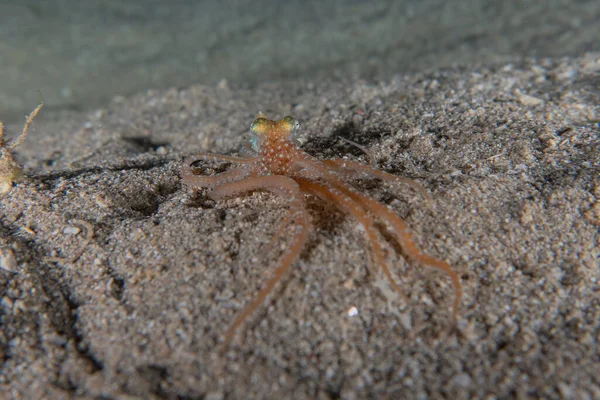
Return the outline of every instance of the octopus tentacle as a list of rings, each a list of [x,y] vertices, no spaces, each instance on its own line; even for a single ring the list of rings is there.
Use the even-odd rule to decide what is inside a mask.
[[[181,175],[183,182],[188,185],[198,188],[206,187],[213,188],[217,185],[219,185],[234,181],[243,179],[251,175],[253,171],[248,166],[234,169],[215,175],[210,176],[204,175],[199,175],[194,173],[194,169],[191,164],[199,160],[203,160],[203,158],[198,158],[194,156],[186,159],[183,164]]]
[[[228,162],[238,164],[247,164],[251,162],[256,160],[256,157],[244,157],[224,155],[217,154],[206,152],[199,152],[187,159],[191,159],[191,162],[199,161],[212,162]]]
[[[346,138],[340,136],[339,139],[356,147],[362,151],[367,157],[369,161],[369,165],[373,166],[374,167],[376,166],[375,159],[372,152],[366,147],[358,143]]]
[[[419,249],[410,234],[406,225],[402,219],[386,206],[367,196],[352,189],[346,192],[349,196],[362,205],[383,222],[390,227],[395,238],[409,258],[421,264],[435,268],[445,273],[450,279],[454,288],[455,294],[453,305],[453,320],[457,319],[459,305],[462,297],[462,288],[459,274],[453,270],[449,264],[442,260],[424,253]]]
[[[382,249],[377,233],[374,221],[370,215],[363,209],[362,205],[353,200],[342,190],[311,180],[300,178],[297,180],[303,190],[316,196],[328,202],[337,204],[341,209],[354,217],[363,227],[367,241],[371,244],[375,263],[384,273],[390,284],[399,294],[403,295],[403,291],[395,281],[390,271],[385,262]]]
[[[256,190],[264,190],[288,199],[290,203],[289,213],[294,222],[292,226],[291,241],[285,251],[281,254],[277,263],[277,267],[268,281],[252,301],[236,318],[225,334],[221,350],[225,349],[233,338],[237,330],[254,311],[264,303],[266,297],[271,293],[275,286],[298,258],[308,238],[311,225],[299,185],[292,178],[278,175],[251,177],[241,181],[228,183],[215,187],[213,194],[214,199],[221,199]]]
[[[453,270],[449,264],[444,261],[426,254],[419,249],[409,233],[406,225],[403,220],[399,217],[386,206],[368,196],[358,192],[335,176],[326,172],[326,168],[312,161],[300,161],[296,163],[304,169],[305,173],[325,180],[328,185],[337,189],[361,205],[363,209],[372,214],[384,223],[391,227],[394,238],[402,248],[408,257],[414,261],[435,268],[444,272],[451,279],[455,292],[455,297],[453,305],[453,319],[457,320],[458,309],[462,295],[462,288],[459,275]],[[386,266],[383,270],[393,286],[401,293],[397,285],[388,272]]]
[[[353,161],[342,159],[331,159],[329,160],[324,160],[321,162],[331,170],[338,174],[348,178],[359,178],[362,176],[377,178],[390,183],[400,183],[409,186],[418,192],[426,199],[430,206],[433,204],[433,200],[431,196],[423,186],[411,179],[395,175],[385,172],[364,164]]]

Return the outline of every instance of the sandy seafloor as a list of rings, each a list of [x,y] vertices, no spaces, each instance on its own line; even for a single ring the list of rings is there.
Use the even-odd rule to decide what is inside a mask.
[[[563,0],[504,2],[490,0],[345,2],[248,0],[191,2],[129,1],[78,2],[61,0],[53,2],[23,1],[3,5],[0,10],[0,119],[7,123],[9,137],[19,133],[23,115],[35,107],[42,92],[46,105],[17,154],[28,176],[0,201],[0,399],[191,399],[304,398],[335,399],[600,398],[600,46],[600,2]],[[307,198],[314,228],[307,248],[267,304],[251,317],[224,357],[215,351],[230,323],[267,279],[277,257],[267,247],[286,211],[286,202],[263,193],[217,203],[180,183],[182,158],[201,150],[238,155],[249,137],[248,127],[258,109],[275,118],[290,114],[301,121],[300,141],[305,150],[319,158],[345,157],[367,162],[365,154],[340,138],[350,139],[366,147],[380,169],[417,180],[433,195],[433,208],[410,188],[363,179],[356,186],[392,208],[405,220],[423,251],[448,261],[461,275],[464,292],[456,331],[449,332],[453,291],[445,275],[405,261],[395,245],[385,244],[386,258],[406,296],[395,294],[383,278],[370,272],[369,246],[357,222],[316,199]],[[222,172],[228,165],[217,165],[206,173]],[[87,244],[88,226],[94,234]]]
[[[517,61],[492,67],[442,69],[435,72],[400,76],[382,83],[293,80],[283,84],[262,84],[250,90],[221,85],[200,85],[115,98],[105,107],[87,112],[43,111],[19,152],[28,176],[0,201],[0,245],[8,271],[0,270],[0,386],[4,398],[26,399],[95,398],[117,399],[146,398],[316,398],[320,399],[403,398],[535,398],[596,399],[600,397],[600,270],[599,266],[600,186],[600,53],[590,53],[577,57]],[[419,181],[434,196],[432,209],[410,188],[368,181],[357,182],[357,187],[393,208],[407,223],[418,244],[430,254],[448,261],[461,274],[464,292],[456,331],[450,333],[452,289],[445,275],[407,262],[388,244],[385,255],[408,299],[397,296],[381,278],[368,273],[369,249],[358,223],[319,201],[307,197],[314,226],[309,245],[270,301],[250,319],[224,357],[215,350],[230,322],[265,281],[273,267],[273,256],[264,250],[285,212],[285,201],[262,193],[216,203],[180,183],[182,157],[203,150],[236,155],[248,138],[247,129],[257,109],[277,118],[291,113],[303,123],[299,137],[304,149],[319,158],[344,157],[366,161],[365,155],[339,138],[349,138],[368,148],[381,169]],[[70,261],[82,248],[87,232],[78,219],[91,225],[94,237],[74,263]],[[19,132],[20,124],[10,124],[9,132]]]

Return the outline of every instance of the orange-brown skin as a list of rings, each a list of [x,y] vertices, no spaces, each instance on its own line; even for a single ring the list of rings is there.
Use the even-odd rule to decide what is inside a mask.
[[[278,230],[268,248],[286,231],[291,238],[288,246],[279,257],[274,272],[256,297],[237,317],[225,334],[222,349],[226,348],[243,322],[262,304],[300,254],[312,229],[305,202],[305,194],[311,194],[335,205],[357,219],[364,228],[366,238],[371,245],[376,265],[381,269],[393,288],[399,292],[400,288],[395,282],[389,269],[385,263],[380,239],[376,225],[377,220],[389,227],[391,236],[398,242],[409,259],[442,271],[451,279],[455,292],[453,315],[455,320],[462,295],[462,289],[459,276],[446,262],[423,253],[413,241],[404,222],[388,207],[348,185],[345,180],[360,177],[371,177],[390,182],[399,182],[409,185],[418,191],[431,203],[431,198],[423,188],[414,181],[386,173],[367,165],[342,159],[318,161],[299,148],[293,138],[300,124],[293,118],[288,116],[276,121],[270,120],[260,112],[251,125],[253,148],[258,152],[255,157],[242,158],[204,153],[188,158],[182,166],[182,181],[195,188],[208,188],[210,197],[216,200],[237,196],[253,191],[267,191],[285,198],[289,203],[289,213]],[[199,161],[230,162],[241,166],[213,176],[197,175],[193,164]]]

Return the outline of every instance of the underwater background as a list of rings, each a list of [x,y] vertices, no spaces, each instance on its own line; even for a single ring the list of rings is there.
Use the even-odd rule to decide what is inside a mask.
[[[513,1],[479,0],[448,1],[438,0],[380,0],[376,1],[270,0],[199,1],[117,0],[90,1],[60,0],[45,2],[27,0],[0,4],[0,115],[6,123],[19,119],[39,103],[40,90],[48,108],[80,110],[100,106],[116,95],[126,96],[140,91],[201,83],[216,84],[223,80],[238,87],[291,79],[330,80],[386,80],[394,75],[458,65],[466,68],[510,61],[523,57],[578,55],[600,49],[600,2],[596,0],[525,0]]]

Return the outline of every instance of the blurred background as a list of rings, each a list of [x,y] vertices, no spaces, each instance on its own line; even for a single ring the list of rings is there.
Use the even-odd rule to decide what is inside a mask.
[[[474,67],[517,60],[522,57],[549,57],[581,54],[600,49],[600,0],[381,0],[377,1],[341,0],[201,0],[58,0],[52,1],[26,0],[0,1],[0,120],[11,122],[21,119],[39,103],[39,89],[42,93],[48,109],[87,109],[100,106],[116,95],[128,95],[140,91],[201,83],[214,85],[224,80],[230,85],[251,87],[259,83],[296,79],[324,80],[389,79],[395,75],[452,66]]]

